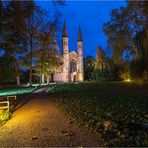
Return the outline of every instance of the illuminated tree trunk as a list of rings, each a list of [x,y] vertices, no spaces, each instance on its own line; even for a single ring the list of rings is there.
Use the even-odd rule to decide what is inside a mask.
[[[138,50],[135,44],[134,43],[133,41],[132,44],[132,45],[135,52],[134,59],[137,60],[138,56]]]
[[[47,76],[47,84],[49,84],[49,76]]]
[[[42,83],[44,83],[44,74],[42,74]]]
[[[17,84],[19,87],[20,85],[20,76],[16,76]]]

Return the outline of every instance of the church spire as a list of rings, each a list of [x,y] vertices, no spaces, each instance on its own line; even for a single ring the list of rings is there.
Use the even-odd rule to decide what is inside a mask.
[[[79,25],[78,36],[78,41],[82,41],[82,36],[80,27]]]
[[[66,22],[64,20],[64,24],[62,37],[68,37],[68,34],[66,30]]]

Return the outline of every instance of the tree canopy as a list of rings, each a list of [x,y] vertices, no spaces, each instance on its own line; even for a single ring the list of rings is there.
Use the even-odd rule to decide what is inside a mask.
[[[20,76],[22,76],[22,68],[29,68],[29,82],[31,86],[32,80],[32,74],[33,68],[37,67],[35,62],[40,61],[40,56],[37,56],[36,52],[40,53],[42,50],[42,54],[45,50],[50,50],[50,59],[48,62],[57,57],[55,53],[52,51],[56,49],[52,46],[55,42],[55,36],[58,29],[57,27],[59,23],[59,19],[61,15],[59,10],[59,6],[63,6],[66,2],[62,0],[58,1],[51,1],[54,6],[55,10],[55,14],[53,18],[49,17],[47,13],[32,0],[33,1],[0,1],[0,34],[1,32],[0,41],[0,56],[1,60],[5,63],[9,63],[10,70],[11,68],[14,71],[9,70],[9,68],[5,66],[7,65],[5,64],[1,64],[1,69],[10,75],[11,75],[13,71],[13,81],[14,80],[16,76],[17,84],[18,85],[20,85]],[[55,67],[56,63],[50,62],[51,66]],[[0,76],[0,77],[5,79],[5,77]]]
[[[123,7],[121,7],[118,9],[113,9],[111,13],[111,17],[109,21],[104,24],[103,28],[108,38],[108,44],[112,49],[112,51],[113,55],[112,55],[114,63],[118,65],[122,65],[125,61],[123,59],[123,53],[129,52],[131,59],[133,56],[134,64],[133,62],[133,67],[135,70],[135,77],[142,77],[142,76],[144,72],[148,72],[148,68],[146,63],[148,62],[148,41],[147,43],[148,37],[147,33],[148,31],[148,12],[147,14],[148,8],[148,2],[144,1],[127,1],[127,6]],[[141,67],[138,70],[137,67]],[[140,75],[138,74],[141,73]]]

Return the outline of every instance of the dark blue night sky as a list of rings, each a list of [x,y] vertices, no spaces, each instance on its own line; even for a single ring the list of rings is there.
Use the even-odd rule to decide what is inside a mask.
[[[86,1],[82,0],[84,1],[67,1],[65,6],[61,8],[62,15],[61,20],[61,22],[66,21],[67,29],[69,40],[69,49],[72,50],[77,50],[77,42],[78,26],[80,25],[82,33],[83,41],[84,52],[84,56],[90,55],[94,57],[95,57],[96,51],[96,47],[99,45],[104,48],[108,47],[107,46],[107,39],[103,31],[102,27],[104,22],[108,21],[110,18],[110,14],[111,10],[115,8],[119,8],[121,6],[125,6],[127,2],[123,1]],[[51,3],[52,2],[46,1],[38,1],[37,3],[42,7],[43,7],[51,14],[52,14]],[[110,51],[106,50],[107,54],[110,55],[111,53]],[[62,40],[58,41],[58,44],[61,45],[61,41]],[[59,36],[63,35],[61,31]]]

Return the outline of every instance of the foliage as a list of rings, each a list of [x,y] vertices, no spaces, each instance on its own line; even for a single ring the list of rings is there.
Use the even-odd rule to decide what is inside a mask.
[[[99,69],[103,67],[101,66],[105,66],[104,65],[106,66],[108,64],[107,61],[108,63],[107,59],[108,60],[103,49],[100,47],[98,47],[96,53],[96,59],[94,63],[95,65],[95,69]]]
[[[34,68],[38,71],[38,75],[41,77],[42,73],[43,74],[48,77],[53,73],[58,70],[58,68],[60,64],[60,58],[58,54],[58,47],[56,41],[54,39],[54,33],[55,33],[54,29],[55,29],[53,25],[51,25],[47,24],[49,25],[44,27],[45,31],[41,32],[39,36],[39,41],[41,45],[40,49],[35,52],[36,60],[36,64]]]
[[[93,75],[94,80],[99,81],[105,81],[109,80],[110,76],[109,77],[109,72],[107,71],[103,72],[99,70],[94,70]]]
[[[13,58],[12,60],[12,58],[8,56],[9,57],[4,56],[2,58],[1,56],[0,63],[0,72],[1,70],[0,75],[0,83],[14,82],[15,76],[16,76],[15,73],[14,69],[12,65]]]
[[[0,46],[5,56],[7,57],[7,56],[13,59],[11,64],[11,68],[14,68],[15,75],[18,77],[22,74],[20,72],[20,68],[21,64],[20,61],[22,54],[25,54],[26,50],[26,19],[30,16],[31,12],[28,10],[30,10],[31,2],[17,1],[9,1],[5,2],[2,2],[2,15],[1,13],[2,19],[2,31],[0,41]],[[20,82],[16,83],[19,84]]]
[[[88,55],[85,59],[84,57],[84,80],[89,80],[87,81],[92,80],[93,80],[93,76],[94,66],[94,61],[93,57],[89,56]]]
[[[47,49],[47,45],[45,42],[48,42],[48,45],[55,40],[55,34],[58,30],[58,27],[59,19],[61,15],[59,10],[59,6],[63,6],[66,2],[63,0],[59,0],[61,1],[52,1],[55,11],[56,9],[55,14],[52,18],[47,15],[48,14],[38,6],[37,5],[34,1],[0,1],[0,34],[1,32],[0,41],[0,59],[2,54],[5,57],[7,57],[14,60],[11,60],[10,67],[7,72],[7,68],[6,65],[3,65],[2,68],[0,66],[0,70],[4,71],[11,74],[16,76],[17,84],[18,85],[20,85],[20,81],[19,77],[22,76],[21,69],[24,68],[29,68],[29,82],[31,86],[32,80],[32,74],[33,68],[32,66],[36,64],[36,58],[35,54],[36,50],[42,50],[46,48]],[[11,82],[11,78],[4,77],[4,81],[6,81]],[[13,69],[11,73],[10,73],[10,69]],[[6,60],[2,61],[6,63]],[[46,44],[46,47],[44,45]]]
[[[147,88],[148,90],[148,85],[146,84],[140,87],[140,86],[133,83],[111,83],[92,83],[70,84],[65,84],[55,88],[54,92],[50,93],[56,105],[60,108],[67,114],[69,115],[71,119],[79,123],[85,127],[91,130],[96,134],[100,136],[105,140],[106,146],[147,146],[148,130],[147,128],[148,124],[147,122],[148,118],[148,107],[147,109],[148,102],[147,97],[148,99]]]
[[[148,21],[147,19],[148,15],[147,11],[148,7],[148,3],[144,1],[137,1],[135,2],[131,1],[127,1],[127,6],[123,7],[121,7],[118,9],[113,9],[111,13],[111,17],[109,22],[105,23],[103,28],[108,38],[108,43],[111,48],[112,48],[113,54],[113,59],[114,63],[118,65],[122,65],[124,62],[123,58],[123,54],[125,51],[130,53],[130,57],[134,58],[133,59],[133,64],[132,65],[134,69],[134,80],[142,78],[144,73],[148,71],[147,67],[148,51],[147,45],[148,45],[146,40],[148,39],[147,33],[148,27]]]
[[[93,74],[94,80],[99,80],[103,81],[104,80],[108,80],[110,79],[110,75],[109,75],[111,71],[111,65],[109,59],[109,57],[108,59],[104,51],[101,47],[98,47],[96,53],[96,58],[94,62],[94,70]]]
[[[6,121],[10,119],[11,113],[7,110],[3,111],[5,110],[0,110],[0,123],[4,121]]]

